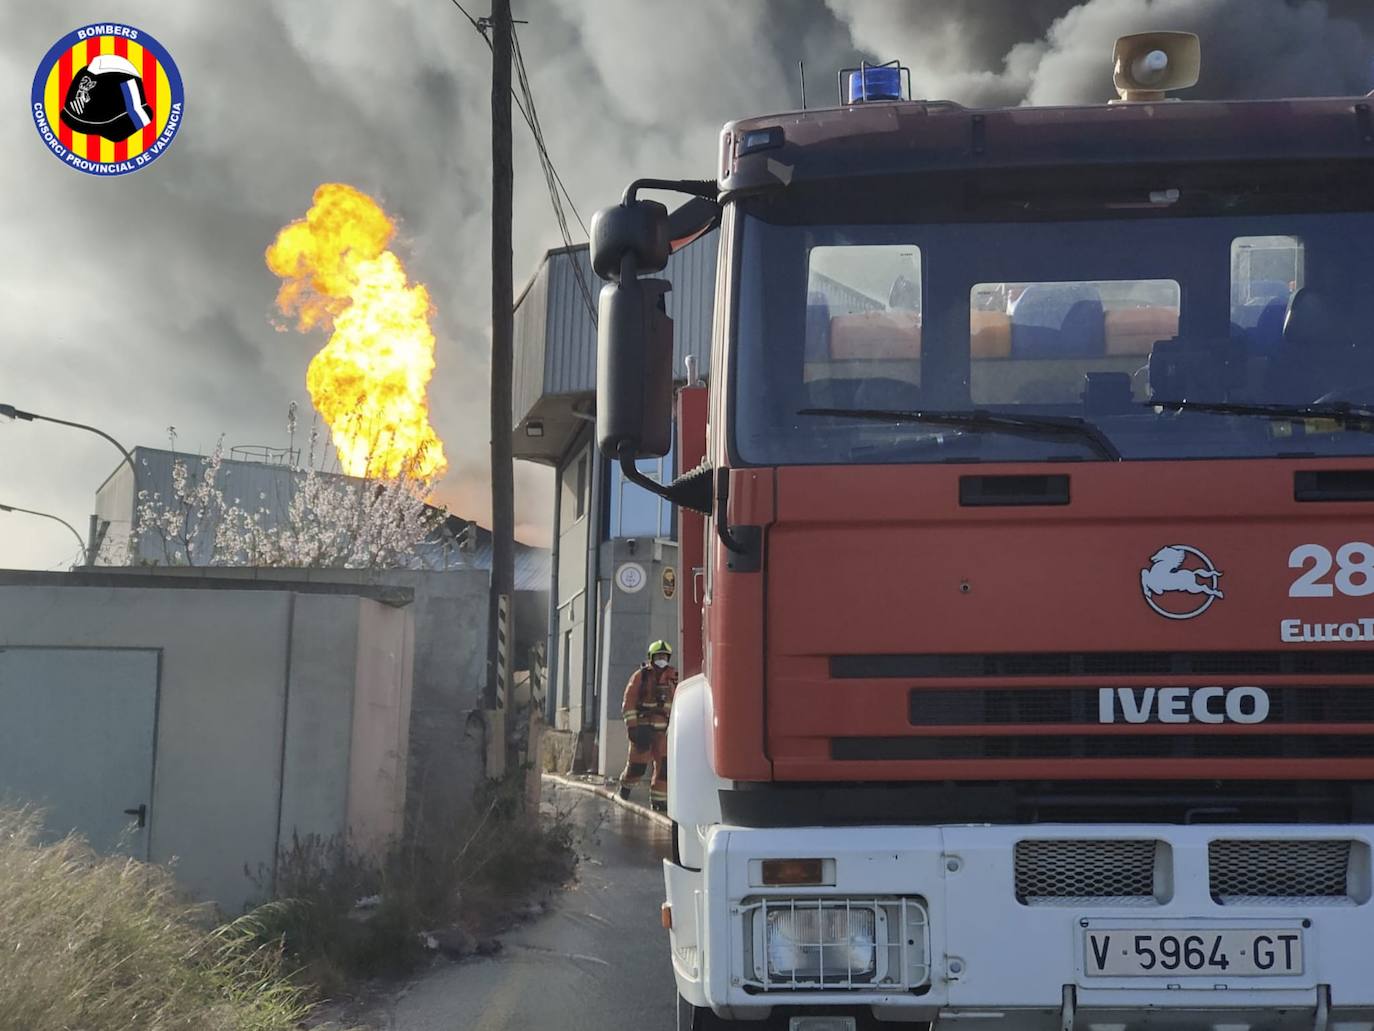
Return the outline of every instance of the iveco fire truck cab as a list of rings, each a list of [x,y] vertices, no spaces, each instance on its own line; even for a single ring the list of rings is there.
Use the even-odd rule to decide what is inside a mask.
[[[665,910],[683,1021],[699,1028],[768,1017],[815,1031],[891,1021],[988,1028],[1367,1027],[1374,1023],[1374,273],[1374,119],[1367,98],[1181,102],[1164,95],[1197,79],[1197,38],[1165,33],[1122,38],[1114,58],[1121,103],[986,110],[909,99],[897,65],[844,72],[841,106],[735,121],[723,131],[717,181],[640,180],[593,224],[593,263],[601,276],[598,441],[637,480],[636,456],[665,454],[672,442],[672,341],[659,272],[672,247],[718,224],[720,252],[709,388],[680,391],[676,446],[688,472],[660,491],[682,505],[684,675],[671,726],[669,812],[676,826]],[[675,213],[637,194],[652,187],[696,195]]]

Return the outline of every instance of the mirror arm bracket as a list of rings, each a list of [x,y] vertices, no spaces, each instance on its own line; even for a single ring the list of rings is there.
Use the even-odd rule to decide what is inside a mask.
[[[729,552],[742,555],[750,553],[751,549],[731,532],[728,518],[729,469],[723,468],[716,471],[716,522],[717,536]]]
[[[625,478],[653,494],[670,501],[676,501],[672,495],[671,485],[663,485],[651,479],[637,469],[635,455],[635,449],[629,441],[621,441],[618,447],[618,457],[621,470]]]
[[[679,477],[670,485],[661,484],[644,475],[636,466],[634,449],[629,442],[621,442],[618,449],[620,468],[625,478],[651,493],[672,503],[709,516],[712,511],[709,483],[714,472],[716,528],[718,537],[727,550],[740,555],[751,553],[752,549],[734,534],[728,524],[727,508],[728,496],[728,469],[713,470],[705,464]]]
[[[719,195],[719,186],[715,180],[673,180],[650,178],[642,178],[633,181],[625,190],[621,204],[629,205],[635,202],[637,191],[641,189],[656,189],[702,197],[714,201]]]

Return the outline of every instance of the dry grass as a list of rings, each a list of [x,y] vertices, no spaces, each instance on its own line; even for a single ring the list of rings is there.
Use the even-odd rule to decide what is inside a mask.
[[[545,821],[519,804],[524,782],[523,773],[478,788],[474,816],[425,821],[412,837],[395,845],[381,861],[363,858],[339,840],[295,839],[278,860],[276,891],[282,901],[261,922],[261,940],[281,940],[302,981],[325,997],[344,995],[360,980],[406,974],[428,958],[420,932],[460,925],[479,938],[495,932],[537,892],[568,879],[577,863],[572,828],[564,815]],[[378,905],[361,915],[353,907],[364,897],[378,897]]]
[[[0,809],[0,1031],[283,1031],[296,1027],[308,1010],[303,992],[283,976],[280,948],[261,935],[261,912],[212,931],[205,928],[206,911],[183,902],[168,871],[132,860],[97,856],[77,837],[40,845],[37,818],[33,813]]]

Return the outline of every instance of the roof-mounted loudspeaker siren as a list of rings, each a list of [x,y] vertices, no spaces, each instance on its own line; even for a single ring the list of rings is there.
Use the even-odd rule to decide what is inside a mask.
[[[1197,83],[1200,70],[1200,40],[1194,33],[1166,31],[1134,34],[1120,37],[1116,42],[1113,56],[1114,68],[1113,81],[1123,102],[1157,101],[1165,99],[1168,92],[1193,86]]]

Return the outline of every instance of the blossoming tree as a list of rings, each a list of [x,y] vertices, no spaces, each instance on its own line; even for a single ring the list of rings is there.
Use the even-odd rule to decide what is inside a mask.
[[[328,449],[318,457],[319,433],[313,429],[305,462],[288,450],[292,458],[280,481],[282,487],[273,498],[262,492],[247,500],[234,494],[233,463],[225,464],[222,437],[209,456],[196,460],[174,459],[170,494],[139,490],[133,524],[127,540],[111,542],[102,552],[102,561],[112,564],[152,563],[179,566],[238,566],[336,568],[417,568],[427,565],[420,551],[442,525],[446,513],[431,504],[432,486],[414,472],[424,459],[420,454],[393,476],[347,476],[322,469]],[[295,434],[294,404],[287,427]]]

